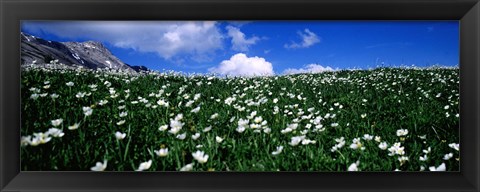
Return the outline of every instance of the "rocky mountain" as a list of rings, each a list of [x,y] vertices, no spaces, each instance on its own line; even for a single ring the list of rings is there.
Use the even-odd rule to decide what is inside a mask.
[[[22,64],[30,64],[34,61],[38,64],[48,63],[52,60],[58,59],[60,63],[70,66],[75,66],[73,65],[82,66],[92,69],[104,68],[108,68],[130,72],[149,71],[145,66],[131,66],[123,62],[111,53],[102,43],[93,41],[79,42],[63,42],[49,41],[21,32],[21,60]]]
[[[144,72],[150,71],[151,70],[144,66],[132,66],[128,64],[127,65],[137,72],[145,71]]]

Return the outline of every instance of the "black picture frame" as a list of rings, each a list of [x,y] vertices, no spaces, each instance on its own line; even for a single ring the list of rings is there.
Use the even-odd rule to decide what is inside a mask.
[[[0,75],[0,191],[388,191],[480,191],[480,130],[480,107],[480,4],[478,0],[176,0],[16,0],[0,0]],[[460,20],[460,111],[461,165],[460,172],[294,172],[244,172],[196,172],[192,173],[178,172],[107,172],[103,173],[91,172],[20,172],[20,137],[19,132],[20,122],[20,20]]]

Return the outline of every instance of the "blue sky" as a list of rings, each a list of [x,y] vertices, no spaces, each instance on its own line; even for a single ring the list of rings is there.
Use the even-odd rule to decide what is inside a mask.
[[[444,66],[459,66],[459,21],[252,21],[198,21],[194,22],[178,21],[65,21],[23,21],[22,31],[51,41],[84,41],[91,40],[103,42],[111,52],[126,63],[133,65],[143,65],[155,70],[168,70],[203,73],[212,72],[231,75],[279,74],[354,68],[369,69],[378,65],[389,66],[413,65],[422,67],[437,64]]]

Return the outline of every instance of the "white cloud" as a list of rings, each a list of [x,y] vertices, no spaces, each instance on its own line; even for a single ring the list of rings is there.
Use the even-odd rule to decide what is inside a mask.
[[[244,33],[239,30],[241,29],[229,25],[226,28],[228,32],[228,36],[232,38],[231,42],[232,44],[232,49],[236,51],[248,51],[250,45],[254,45],[254,44],[261,39],[255,36],[252,37],[247,39]]]
[[[296,69],[292,68],[286,69],[283,73],[288,75],[289,74],[309,73],[319,73],[327,71],[334,71],[334,69],[328,66],[326,67],[324,67],[318,64],[309,64],[305,66],[306,67]]]
[[[121,48],[130,48],[140,52],[147,52],[156,53],[161,57],[167,59],[171,59],[182,54],[186,55],[197,61],[208,61],[210,55],[214,55],[215,51],[223,48],[223,36],[217,26],[216,22],[209,21],[201,22],[184,22],[162,21],[76,21],[72,22],[26,22],[24,26],[27,30],[51,34],[61,37],[68,38],[79,38],[93,40],[110,43],[112,45]]]
[[[299,31],[298,34],[301,38],[302,40],[302,42],[298,43],[297,42],[293,42],[290,44],[285,44],[284,47],[287,48],[306,48],[311,46],[315,44],[320,42],[320,40],[318,36],[314,33],[309,30],[310,29],[305,29],[304,32],[306,33],[303,33]]]
[[[220,63],[219,66],[209,69],[210,72],[218,73],[223,75],[236,76],[249,76],[272,75],[274,74],[272,64],[263,58],[255,56],[256,57],[249,57],[242,53],[238,53],[234,55],[228,60],[225,60]]]

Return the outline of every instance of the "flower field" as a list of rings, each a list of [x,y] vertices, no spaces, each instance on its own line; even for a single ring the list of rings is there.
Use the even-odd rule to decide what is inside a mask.
[[[221,77],[154,72],[138,74],[130,74],[112,71],[29,66],[23,67],[21,84],[21,171],[272,171],[460,171],[459,144],[459,68],[380,68],[369,70],[346,70],[313,74],[255,77]]]

